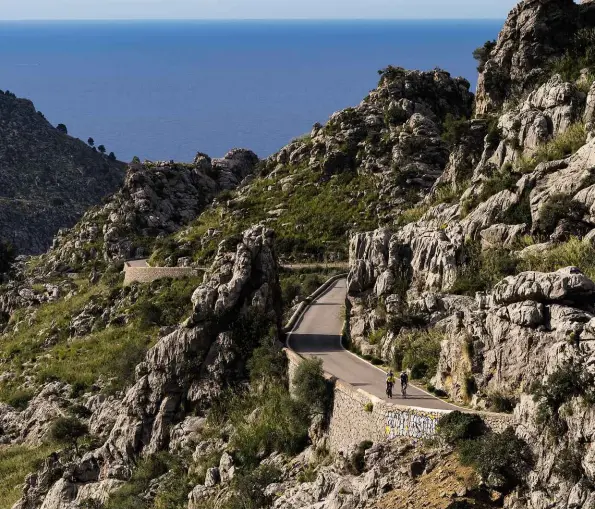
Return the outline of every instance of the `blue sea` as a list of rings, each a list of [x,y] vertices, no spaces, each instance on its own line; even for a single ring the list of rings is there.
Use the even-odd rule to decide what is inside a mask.
[[[389,65],[428,70],[438,66],[470,80],[474,89],[477,79],[472,50],[497,35],[503,21],[242,21],[76,22],[0,22],[0,88],[31,99],[53,124],[66,123],[70,134],[85,140],[90,136],[126,162],[136,155],[142,159],[190,161],[198,150],[217,157],[234,147],[247,147],[265,158],[295,137],[307,133],[315,122],[324,122],[334,111],[358,104],[377,83],[377,71]]]

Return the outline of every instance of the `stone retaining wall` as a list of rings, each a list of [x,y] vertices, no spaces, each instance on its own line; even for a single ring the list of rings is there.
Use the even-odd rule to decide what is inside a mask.
[[[124,285],[128,285],[134,282],[146,283],[165,278],[172,278],[177,279],[190,276],[197,276],[201,271],[198,269],[186,267],[135,267],[125,266],[124,271],[125,272]]]
[[[327,373],[326,377],[334,383],[334,403],[329,428],[329,446],[332,451],[339,451],[367,440],[374,442],[388,440],[398,437],[408,437],[416,439],[435,437],[437,424],[440,418],[450,411],[408,407],[386,402]],[[499,433],[512,423],[512,415],[481,412],[473,412],[480,415],[489,428]],[[293,379],[297,368],[304,358],[292,350],[286,349],[290,383]]]

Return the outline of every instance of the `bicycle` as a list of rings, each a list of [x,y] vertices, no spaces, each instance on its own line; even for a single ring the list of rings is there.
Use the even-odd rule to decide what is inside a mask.
[[[387,382],[386,394],[389,399],[392,399],[393,395],[392,388],[393,390],[393,384],[389,382]]]
[[[402,396],[405,400],[407,397],[407,390],[408,384],[406,383],[402,384],[401,385],[401,390]]]

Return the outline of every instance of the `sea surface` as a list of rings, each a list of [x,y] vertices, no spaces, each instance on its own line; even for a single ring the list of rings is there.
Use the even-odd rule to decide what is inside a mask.
[[[389,65],[426,70],[438,67],[467,78],[475,89],[477,78],[472,50],[497,35],[503,21],[220,21],[98,22],[0,22],[0,88],[31,99],[53,124],[66,123],[70,134],[85,140],[90,137],[126,162],[136,155],[142,159],[190,161],[198,150],[217,157],[234,147],[249,147],[262,157],[271,154],[297,136],[307,133],[315,122],[324,122],[334,111],[358,104],[378,82],[377,71]]]

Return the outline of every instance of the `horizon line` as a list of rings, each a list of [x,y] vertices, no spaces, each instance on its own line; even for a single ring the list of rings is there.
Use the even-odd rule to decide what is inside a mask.
[[[501,21],[505,18],[484,17],[486,18],[465,17],[457,18],[453,17],[439,18],[406,17],[396,18],[320,18],[291,17],[293,18],[22,18],[0,19],[0,23],[5,22],[160,22],[191,22],[196,21],[207,22],[211,21],[224,22],[245,22],[249,21],[253,22],[264,21],[270,22],[279,21],[376,21],[380,22],[385,21]]]

